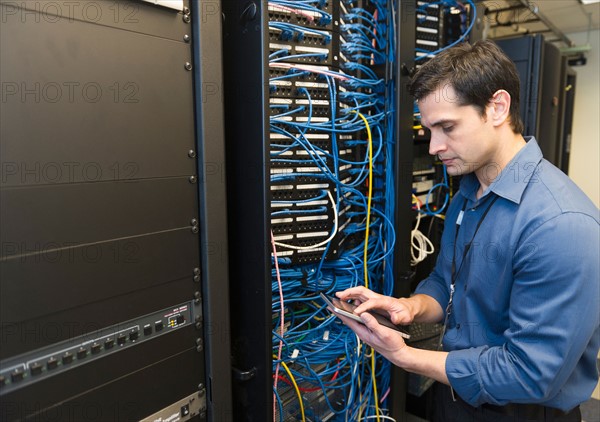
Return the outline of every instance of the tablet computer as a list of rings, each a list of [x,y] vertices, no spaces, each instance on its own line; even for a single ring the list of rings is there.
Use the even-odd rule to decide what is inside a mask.
[[[353,313],[353,311],[357,306],[351,303],[343,301],[334,296],[329,296],[321,292],[320,295],[323,301],[327,304],[329,309],[335,314],[343,315],[356,321],[362,324],[364,324],[360,316]],[[378,322],[380,324],[386,327],[398,331],[404,338],[409,339],[410,335],[405,327],[395,325],[390,319],[383,315],[373,312],[369,312]]]

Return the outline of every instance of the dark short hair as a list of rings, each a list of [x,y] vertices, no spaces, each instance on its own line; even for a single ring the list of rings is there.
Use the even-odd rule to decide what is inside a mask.
[[[472,45],[464,43],[443,51],[422,66],[414,76],[410,88],[410,93],[418,100],[422,99],[432,93],[445,84],[449,84],[454,90],[460,105],[471,105],[478,109],[481,115],[485,116],[485,108],[489,103],[495,92],[501,89],[507,91],[511,96],[510,115],[510,123],[514,133],[523,133],[524,127],[519,113],[520,107],[520,83],[516,66],[494,42],[486,40],[477,42]]]

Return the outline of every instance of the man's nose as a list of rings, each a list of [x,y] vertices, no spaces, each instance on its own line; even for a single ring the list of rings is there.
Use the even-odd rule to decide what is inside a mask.
[[[438,135],[433,133],[433,130],[432,132],[429,147],[429,154],[432,155],[437,155],[446,150],[446,144],[443,136]]]

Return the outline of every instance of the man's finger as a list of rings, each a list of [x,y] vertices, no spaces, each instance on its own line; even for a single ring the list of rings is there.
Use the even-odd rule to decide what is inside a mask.
[[[372,309],[379,309],[385,311],[387,311],[385,304],[385,301],[383,301],[378,298],[374,298],[361,303],[354,311],[354,313],[358,314],[358,315],[364,312],[368,311]]]
[[[364,312],[360,314],[361,321],[362,320],[363,321],[365,325],[370,331],[374,332],[378,332],[380,328],[380,325],[375,318],[371,314],[367,312]]]
[[[335,295],[339,298],[343,300],[354,299],[359,299],[365,301],[373,295],[371,291],[362,286],[358,286],[344,290],[345,291],[336,292]]]

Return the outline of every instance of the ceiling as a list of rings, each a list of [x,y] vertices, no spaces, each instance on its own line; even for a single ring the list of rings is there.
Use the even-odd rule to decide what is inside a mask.
[[[560,39],[560,31],[564,34],[589,31],[588,29],[600,29],[600,3],[584,5],[578,0],[539,0],[535,1],[523,0],[486,0],[477,2],[489,10],[485,17],[485,22],[489,24],[488,36],[493,39],[527,32],[532,33],[543,32],[548,40]],[[564,40],[559,42],[559,46],[568,46]],[[536,21],[536,13],[543,19]],[[554,33],[548,30],[552,28],[555,29]],[[515,6],[526,6],[521,8]]]

